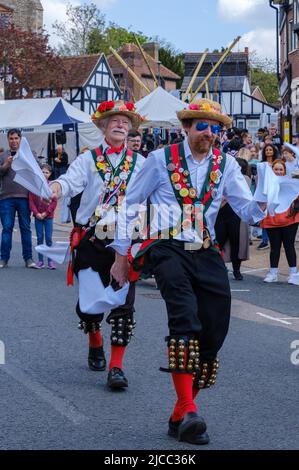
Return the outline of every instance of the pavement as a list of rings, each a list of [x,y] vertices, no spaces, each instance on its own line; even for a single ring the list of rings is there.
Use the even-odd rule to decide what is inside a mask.
[[[286,284],[287,271],[282,257],[280,283],[267,285],[260,279],[267,272],[269,251],[258,252],[254,241],[251,260],[243,264],[242,270],[246,273],[243,282],[235,281],[229,273],[233,299],[230,331],[221,353],[219,378],[214,388],[200,392],[197,401],[199,411],[206,419],[211,440],[210,445],[200,449],[167,437],[167,424],[175,399],[170,375],[159,372],[159,367],[167,364],[164,337],[167,333],[165,304],[151,281],[138,283],[136,305],[137,326],[135,336],[126,353],[125,370],[130,383],[127,391],[114,393],[106,388],[107,372],[92,373],[87,366],[87,338],[76,328],[78,320],[74,312],[78,287],[66,288],[66,266],[59,266],[56,271],[25,269],[21,257],[21,249],[17,230],[9,268],[0,271],[1,299],[1,320],[0,339],[5,349],[5,364],[0,365],[0,416],[0,449],[33,449],[176,450],[192,451],[257,449],[284,450],[299,449],[298,419],[299,399],[299,287]],[[58,240],[67,239],[69,230],[55,222],[54,238]],[[103,327],[105,348],[109,358],[109,328],[105,323]]]

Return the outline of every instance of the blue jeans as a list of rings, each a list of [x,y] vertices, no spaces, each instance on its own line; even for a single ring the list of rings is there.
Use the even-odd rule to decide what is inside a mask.
[[[47,218],[43,220],[38,220],[40,219],[35,218],[35,224],[37,239],[37,244],[40,245],[44,243],[44,239],[45,237],[46,244],[48,247],[52,246],[53,223],[53,218]],[[39,253],[38,256],[38,260],[41,262],[45,261],[44,260],[43,255]],[[50,259],[47,261],[51,261]]]
[[[262,239],[263,243],[269,244],[267,243],[269,243],[269,239],[268,234],[266,229],[263,229],[262,232]]]
[[[0,216],[3,229],[2,231],[1,248],[1,259],[7,262],[9,259],[12,246],[12,237],[16,213],[18,214],[19,228],[20,228],[22,245],[22,254],[25,261],[32,258],[32,238],[30,222],[30,212],[28,198],[7,198],[9,199],[0,200]]]

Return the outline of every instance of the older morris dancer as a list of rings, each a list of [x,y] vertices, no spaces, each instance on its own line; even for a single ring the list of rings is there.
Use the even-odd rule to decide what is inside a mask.
[[[93,301],[98,281],[106,288],[110,285],[110,270],[115,258],[114,250],[107,247],[114,235],[111,228],[117,221],[117,214],[121,201],[127,190],[133,183],[145,160],[142,156],[127,149],[126,139],[130,130],[138,128],[142,121],[141,116],[137,114],[133,103],[115,102],[110,101],[101,104],[92,118],[97,127],[101,129],[105,138],[98,148],[80,155],[71,165],[67,172],[51,185],[54,198],[73,196],[83,192],[81,203],[76,218],[77,227],[73,231],[71,238],[71,246],[73,253],[73,270],[79,279],[79,299],[76,310],[80,320],[79,326],[89,337],[89,353],[88,360],[89,368],[94,371],[103,371],[106,367],[106,363],[101,332],[101,324],[105,311],[98,311],[100,305]],[[111,325],[111,353],[108,378],[108,386],[112,389],[124,388],[129,385],[122,369],[123,358],[135,325],[134,316],[135,284],[131,283],[124,305],[112,310],[107,319],[107,323]],[[72,284],[72,273],[70,269],[68,282]]]
[[[157,283],[167,307],[169,335],[166,339],[168,348],[169,367],[163,370],[171,373],[178,400],[169,421],[168,433],[179,440],[199,445],[209,443],[205,420],[197,414],[197,407],[194,401],[199,390],[214,385],[219,365],[217,354],[223,344],[229,328],[231,296],[227,272],[215,239],[214,226],[223,196],[243,220],[252,225],[265,217],[266,204],[254,202],[250,191],[237,163],[233,157],[222,154],[213,147],[214,138],[223,126],[230,127],[231,119],[223,114],[218,103],[202,99],[177,114],[188,137],[183,143],[153,152],[144,165],[132,190],[127,193],[126,202],[127,207],[140,203],[149,197],[153,205],[160,207],[159,217],[152,217],[151,239],[144,242],[138,249],[136,244],[129,253],[134,266],[141,265],[141,255],[151,263]],[[117,253],[111,273],[121,286],[127,279],[128,265],[127,251],[130,245],[130,235],[127,230],[137,213],[121,211],[118,227],[122,229],[112,244]],[[168,207],[172,208],[171,218],[164,209]]]

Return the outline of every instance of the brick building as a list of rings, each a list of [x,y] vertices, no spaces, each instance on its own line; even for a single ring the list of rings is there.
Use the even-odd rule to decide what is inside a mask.
[[[164,89],[170,92],[177,89],[177,82],[182,78],[164,66],[159,61],[159,44],[155,43],[148,43],[142,46],[153,71]],[[134,44],[126,44],[116,52],[118,53],[126,63],[148,88],[152,91],[155,87],[154,80],[142,55],[138,47]],[[128,72],[118,61],[113,54],[108,57],[108,61],[114,75],[125,97],[131,100],[137,101],[144,97],[147,93],[128,73]]]
[[[0,0],[0,26],[5,26],[12,23],[21,28],[25,30],[31,30],[35,32],[39,31],[43,26],[43,8],[40,0]]]

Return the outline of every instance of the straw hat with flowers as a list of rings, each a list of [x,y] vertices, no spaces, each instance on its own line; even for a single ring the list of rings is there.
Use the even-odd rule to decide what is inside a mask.
[[[185,109],[177,113],[177,115],[180,121],[183,121],[187,119],[207,119],[219,122],[222,125],[228,128],[231,127],[232,121],[230,117],[226,114],[222,112],[221,105],[218,103],[211,100],[202,98],[196,101],[189,105],[187,109]]]
[[[92,120],[97,127],[100,127],[100,123],[105,119],[111,117],[115,115],[125,115],[131,120],[133,128],[137,129],[144,120],[136,111],[134,103],[129,102],[127,103],[122,100],[116,101],[107,101],[102,103],[98,106],[97,110],[91,117]]]

